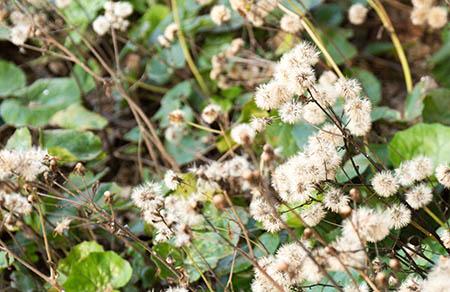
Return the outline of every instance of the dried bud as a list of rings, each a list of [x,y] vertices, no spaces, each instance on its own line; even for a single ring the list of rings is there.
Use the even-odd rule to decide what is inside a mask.
[[[74,170],[74,172],[80,175],[84,175],[85,173],[85,169],[84,165],[80,162],[79,162],[75,165]]]
[[[399,284],[399,280],[394,276],[393,275],[389,276],[388,282],[389,286],[397,286]]]
[[[378,288],[381,288],[379,289],[386,287],[388,283],[388,279],[385,273],[384,272],[380,272],[376,274],[375,278],[375,282]]]
[[[350,216],[352,212],[352,208],[349,206],[346,206],[342,207],[339,211],[339,215],[340,213],[341,217],[346,218]]]
[[[398,259],[394,258],[390,259],[389,263],[389,267],[394,271],[399,271],[401,267],[400,261]]]
[[[29,183],[25,183],[23,186],[23,190],[28,193],[33,193],[35,191],[35,187],[34,187],[30,184]]]
[[[184,123],[185,121],[185,119],[183,111],[179,110],[175,110],[169,113],[169,120],[172,125],[180,125]]]
[[[356,203],[360,202],[361,196],[360,191],[358,189],[354,188],[352,188],[349,193],[353,201]]]
[[[140,64],[141,59],[139,55],[134,53],[129,53],[131,54],[128,54],[125,60],[125,68],[128,70],[126,71],[136,72],[139,70]]]
[[[62,76],[66,74],[67,74],[67,69],[64,63],[60,61],[53,61],[48,64],[48,66],[49,70],[55,75]]]
[[[104,194],[103,193],[105,203],[110,204],[111,204],[113,195],[110,191],[105,191]]]
[[[213,196],[212,201],[214,205],[217,209],[223,209],[227,206],[225,198],[223,194],[217,194]]]
[[[311,237],[313,234],[313,230],[311,228],[307,227],[306,229],[305,227],[303,234],[303,238],[306,240],[310,238],[311,238]]]
[[[327,254],[334,255],[337,253],[337,252],[335,248],[331,246],[327,246],[325,247],[325,251]]]
[[[50,170],[53,171],[55,171],[57,167],[57,162],[56,158],[52,157],[50,160],[49,167],[50,165]]]
[[[36,202],[36,197],[33,195],[28,195],[27,199],[30,204],[32,204]]]

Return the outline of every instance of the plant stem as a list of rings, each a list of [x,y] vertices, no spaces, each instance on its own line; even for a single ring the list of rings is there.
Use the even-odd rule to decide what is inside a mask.
[[[204,94],[209,95],[209,91],[197,67],[190,54],[188,46],[182,30],[182,28],[176,0],[171,0],[171,3],[174,20],[178,27],[177,31],[177,35],[184,55],[188,65],[196,80]]]
[[[406,87],[408,93],[412,91],[413,86],[410,68],[404,50],[398,37],[396,33],[392,23],[386,11],[383,6],[379,0],[368,0],[369,5],[375,10],[384,26],[389,33],[393,44],[395,48],[396,52],[401,64],[405,81]]]

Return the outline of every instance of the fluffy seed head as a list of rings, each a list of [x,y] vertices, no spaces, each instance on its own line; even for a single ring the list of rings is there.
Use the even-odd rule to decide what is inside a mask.
[[[293,100],[288,102],[287,102],[282,105],[279,110],[279,114],[281,119],[284,123],[293,124],[297,123],[301,119],[302,115],[302,104],[299,102]]]
[[[229,21],[231,17],[231,12],[229,8],[228,8],[224,5],[216,5],[211,9],[210,16],[211,18],[214,23],[220,26],[221,25],[224,23]]]
[[[436,177],[438,181],[448,189],[450,189],[450,168],[448,165],[442,164],[436,168]]]
[[[406,202],[413,208],[415,209],[419,209],[427,205],[432,201],[433,197],[432,189],[425,183],[420,184],[413,187],[405,194],[406,198]]]
[[[448,22],[447,17],[448,19],[448,11],[446,7],[435,6],[430,9],[428,13],[427,20],[429,26],[434,29],[439,29],[445,26]]]
[[[214,122],[217,119],[221,112],[221,107],[215,104],[210,104],[203,109],[201,116],[204,121],[208,124],[210,124]]]
[[[231,133],[231,138],[238,144],[242,145],[246,145],[250,144],[253,140],[255,138],[256,134],[255,130],[248,124],[243,123],[236,126],[232,128]]]
[[[326,208],[334,212],[339,213],[344,207],[348,206],[348,204],[350,200],[350,198],[346,195],[339,189],[335,188],[330,188],[330,189],[326,191],[324,196],[323,203],[325,207]]]
[[[381,171],[374,176],[371,182],[374,189],[376,193],[380,196],[384,197],[388,197],[394,195],[397,191],[399,187],[399,186],[393,174],[389,171]]]
[[[387,209],[387,214],[386,214],[390,219],[390,228],[399,229],[400,229],[406,226],[410,223],[411,219],[411,211],[403,204],[400,203],[398,204],[393,205]]]
[[[368,10],[364,5],[360,3],[356,3],[351,6],[348,12],[348,18],[350,22],[351,23],[355,25],[361,25],[365,21],[367,16]]]
[[[294,34],[298,32],[303,29],[300,18],[296,15],[288,14],[284,14],[280,21],[280,26],[282,30],[289,33]]]

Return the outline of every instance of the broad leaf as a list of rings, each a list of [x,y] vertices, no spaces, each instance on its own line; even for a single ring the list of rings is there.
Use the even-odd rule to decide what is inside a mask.
[[[368,159],[362,154],[359,154],[350,159],[344,164],[343,169],[338,170],[336,175],[336,179],[339,183],[343,183],[348,181],[358,176],[358,173],[363,174],[369,165],[370,163]]]
[[[93,292],[111,290],[125,286],[132,276],[132,269],[129,263],[111,250],[106,252],[95,252],[91,253],[85,258],[78,263],[74,265],[66,282],[62,285],[67,292],[79,292],[77,291]]]
[[[0,60],[0,97],[6,97],[12,94],[17,90],[25,86],[26,84],[26,77],[23,71],[13,63],[2,60]]]
[[[94,241],[86,241],[74,246],[70,251],[67,257],[59,261],[58,266],[58,270],[68,275],[73,267],[74,266],[88,256],[91,252],[100,252],[104,251],[103,247]]]
[[[364,93],[367,94],[367,95],[373,104],[378,104],[381,100],[381,96],[382,90],[380,81],[369,71],[359,68],[354,68],[350,70],[351,76],[357,79],[361,82],[363,89]]]
[[[90,111],[85,108],[79,104],[74,104],[63,110],[57,112],[50,120],[50,124],[58,126],[62,128],[82,130],[91,129],[103,129],[107,125],[108,121],[102,116],[96,113]]]
[[[2,103],[0,111],[3,118],[7,123],[16,126],[33,126],[38,127],[46,125],[51,117],[58,111],[65,108],[74,103],[80,102],[80,92],[78,87],[74,80],[70,78],[55,78],[51,79],[39,79],[31,85],[14,93],[17,98],[11,98],[6,100]]]
[[[441,163],[450,162],[450,148],[448,144],[450,140],[450,127],[447,127],[440,124],[425,124],[421,123],[403,131],[397,132],[389,144],[389,157],[394,166],[398,166],[402,161],[411,159],[419,155],[424,155],[430,157],[433,161],[435,166]]]
[[[426,97],[424,101],[423,118],[425,122],[429,123],[438,122],[443,124],[450,125],[450,89],[446,89],[442,88],[443,89],[437,89],[429,92]]]
[[[8,139],[7,144],[5,148],[8,149],[20,150],[24,150],[28,149],[32,147],[32,138],[29,130],[25,127],[16,130],[12,136]]]
[[[87,131],[63,130],[57,129],[59,130],[49,130],[43,131],[41,138],[41,146],[48,149],[48,152],[52,155],[57,157],[64,162],[75,162],[81,160],[91,160],[97,157],[102,152],[102,144],[100,138],[92,133]]]

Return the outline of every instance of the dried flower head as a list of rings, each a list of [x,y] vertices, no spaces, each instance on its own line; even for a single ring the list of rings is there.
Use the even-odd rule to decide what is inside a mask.
[[[167,187],[171,190],[175,190],[177,188],[181,181],[181,178],[172,170],[167,170],[164,176],[164,182]]]
[[[399,186],[396,179],[393,174],[389,171],[383,171],[379,172],[373,177],[371,182],[374,189],[376,193],[380,196],[384,197],[388,197],[394,195],[397,191],[399,187]]]
[[[302,104],[299,102],[293,100],[288,102],[287,102],[282,105],[279,110],[279,114],[281,119],[284,123],[293,124],[299,122],[302,117]]]
[[[427,205],[432,201],[433,197],[432,189],[425,183],[421,183],[421,184],[415,186],[405,193],[406,201],[411,207],[415,209],[419,209]]]
[[[448,189],[450,189],[450,168],[449,166],[445,164],[440,164],[436,169],[436,177],[439,182],[440,183],[445,187]]]
[[[448,22],[448,12],[447,7],[445,7],[435,6],[430,9],[427,16],[427,22],[430,27],[434,29],[439,29],[445,26]]]
[[[298,32],[303,29],[303,25],[302,25],[300,17],[296,15],[288,14],[284,14],[280,21],[280,26],[282,30],[289,33],[294,34]]]
[[[204,108],[201,115],[202,119],[208,124],[210,124],[214,122],[219,116],[222,110],[221,111],[221,107],[215,104],[210,104]]]
[[[368,11],[368,10],[364,5],[360,3],[357,3],[352,5],[349,9],[348,14],[348,18],[350,22],[351,23],[355,25],[360,25],[364,23],[366,19]]]
[[[226,22],[228,22],[231,18],[231,12],[229,8],[228,8],[224,5],[216,5],[214,6],[213,6],[210,12],[210,16],[212,21],[219,26]]]
[[[339,213],[344,207],[348,206],[349,200],[350,202],[350,197],[346,195],[339,189],[332,187],[325,192],[324,196],[323,203],[325,207],[326,208],[334,212]]]
[[[59,221],[54,229],[54,232],[57,234],[61,235],[65,232],[64,231],[69,229],[70,224],[72,220],[71,218],[65,217],[60,221]]]
[[[390,217],[390,228],[399,229],[400,229],[406,226],[410,223],[411,219],[411,212],[404,204],[398,203],[400,204],[395,204],[388,208],[386,216]]]
[[[255,138],[256,134],[255,130],[248,124],[242,123],[244,124],[239,124],[232,128],[231,133],[231,138],[238,144],[242,145],[246,145],[250,144],[253,140]]]

